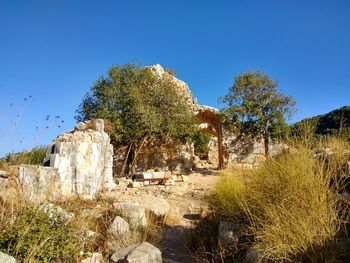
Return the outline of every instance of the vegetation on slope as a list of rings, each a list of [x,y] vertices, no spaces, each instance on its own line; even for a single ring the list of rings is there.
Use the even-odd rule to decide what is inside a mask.
[[[305,119],[297,123],[292,126],[292,130],[301,123],[306,121],[314,123],[316,126],[315,133],[319,135],[336,135],[340,133],[350,135],[350,106],[345,106],[334,110],[326,114],[316,116],[311,118]]]
[[[284,152],[274,158],[269,159],[259,167],[251,171],[243,171],[231,170],[225,171],[222,177],[217,183],[213,192],[209,197],[211,213],[198,227],[196,231],[199,236],[197,249],[204,251],[208,262],[244,262],[246,249],[255,248],[261,255],[261,260],[270,262],[334,262],[345,257],[339,251],[337,246],[337,236],[346,235],[345,227],[349,222],[349,212],[346,204],[342,198],[342,194],[346,189],[346,183],[349,177],[346,167],[349,157],[346,153],[350,151],[350,144],[342,139],[328,138],[314,143],[312,148],[332,148],[332,154],[316,153],[308,147],[309,143],[305,144],[298,140],[298,144],[293,145],[293,150]],[[238,244],[223,252],[219,250],[209,253],[212,248],[213,241],[208,236],[217,236],[217,226],[220,221],[232,222],[239,226],[242,235]]]

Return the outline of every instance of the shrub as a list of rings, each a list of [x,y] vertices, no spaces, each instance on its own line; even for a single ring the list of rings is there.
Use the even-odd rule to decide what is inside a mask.
[[[249,235],[254,236],[251,245],[264,248],[264,257],[274,261],[294,261],[307,256],[312,260],[324,253],[324,249],[335,236],[340,228],[342,221],[339,215],[339,198],[335,191],[337,186],[331,183],[331,176],[325,166],[324,160],[316,160],[311,151],[302,147],[291,153],[283,153],[273,159],[269,159],[260,167],[253,171],[246,182],[238,181],[233,174],[218,181],[210,201],[216,215],[226,220],[233,221],[245,222],[249,229]]]
[[[54,214],[49,217],[40,207],[36,206],[27,205],[17,209],[12,215],[8,214],[7,216],[2,215],[0,228],[1,232],[0,239],[0,250],[13,256],[20,261],[31,262],[75,262],[79,257],[79,251],[80,251],[78,234],[72,223],[67,221],[61,214]]]
[[[10,164],[8,165],[28,164],[39,165],[43,162],[42,161],[46,154],[46,148],[44,147],[36,147],[29,151],[24,151],[16,153],[10,153],[5,156],[0,162]]]
[[[209,144],[211,137],[211,135],[201,132],[196,132],[193,139],[194,143],[194,150],[196,155],[202,158],[208,156],[209,148]]]

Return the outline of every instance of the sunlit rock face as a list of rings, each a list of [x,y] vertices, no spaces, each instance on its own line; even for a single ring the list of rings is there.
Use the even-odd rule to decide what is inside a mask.
[[[62,134],[55,139],[52,143],[48,145],[44,165],[56,168],[62,185],[62,194],[66,196],[71,195],[94,196],[97,191],[104,189],[111,189],[115,187],[113,180],[112,170],[113,162],[113,148],[108,135],[104,130],[104,121],[100,119],[93,120],[79,123],[72,131]]]
[[[150,69],[157,75],[162,78],[169,79],[175,83],[179,93],[181,95],[184,97],[187,104],[192,111],[195,105],[193,101],[193,99],[191,91],[187,84],[183,81],[179,79],[178,79],[174,76],[170,72],[165,70],[161,65],[158,64],[150,66],[146,66],[146,68]]]

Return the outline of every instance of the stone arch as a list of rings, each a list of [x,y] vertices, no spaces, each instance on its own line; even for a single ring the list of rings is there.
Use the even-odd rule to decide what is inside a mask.
[[[218,161],[219,159],[218,169],[223,169],[224,167],[224,156],[222,141],[222,124],[220,115],[218,110],[214,108],[206,106],[200,106],[195,110],[195,115],[199,123],[199,130],[217,137],[218,143]]]

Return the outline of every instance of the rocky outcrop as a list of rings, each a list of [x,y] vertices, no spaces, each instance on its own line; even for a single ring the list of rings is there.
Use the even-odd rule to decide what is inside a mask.
[[[110,141],[109,135],[104,131],[104,121],[99,119],[79,123],[72,131],[59,135],[52,143],[48,145],[45,158],[42,166],[30,165],[21,165],[18,169],[18,180],[24,196],[26,199],[37,202],[48,200],[56,199],[61,196],[67,196],[78,195],[82,197],[92,198],[97,192],[104,189],[111,190],[116,186],[113,180],[112,168],[113,164],[113,147]]]
[[[108,135],[104,130],[104,121],[99,119],[89,121],[80,123],[71,131],[61,135],[48,145],[44,165],[56,168],[61,184],[62,194],[66,196],[75,194],[85,196],[94,196],[99,190],[106,189],[111,189],[115,187],[112,174],[113,158],[113,148]]]
[[[168,71],[165,70],[161,65],[157,64],[152,66],[147,66],[146,68],[150,69],[157,75],[162,78],[164,78],[169,79],[175,83],[179,93],[185,98],[187,104],[190,108],[191,110],[194,108],[195,104],[193,101],[192,95],[191,91],[188,86],[185,82],[181,80],[176,78],[173,74]]]

